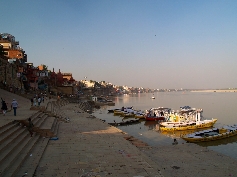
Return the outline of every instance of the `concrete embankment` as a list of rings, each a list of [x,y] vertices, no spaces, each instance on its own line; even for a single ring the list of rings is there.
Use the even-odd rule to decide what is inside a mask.
[[[35,176],[67,176],[71,177],[78,176],[106,176],[133,177],[137,176],[144,177],[148,176],[153,177],[157,176],[178,177],[190,176],[194,177],[207,176],[236,176],[237,170],[237,161],[234,159],[191,143],[180,143],[176,145],[152,147],[135,139],[119,129],[108,124],[92,116],[85,111],[88,109],[86,103],[81,104],[77,103],[70,103],[58,108],[56,112],[59,117],[67,118],[69,120],[60,123],[58,127],[57,134],[58,139],[54,140],[49,140],[40,160],[37,163],[35,169],[31,169]],[[5,99],[9,102],[13,97],[17,99],[20,105],[27,105],[18,109],[18,115],[14,116],[9,114],[5,116],[1,115],[1,126],[12,120],[24,118],[25,119],[33,113],[29,105],[30,103],[28,99],[20,98],[15,95],[7,94],[1,92],[1,95],[5,94]],[[42,146],[36,146],[35,151],[26,157],[25,161],[38,156],[36,149]],[[34,166],[31,164],[25,166],[29,170]],[[19,173],[15,176],[24,176]]]

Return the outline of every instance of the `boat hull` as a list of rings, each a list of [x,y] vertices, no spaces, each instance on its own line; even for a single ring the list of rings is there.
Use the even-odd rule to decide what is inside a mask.
[[[212,136],[205,137],[207,136],[201,137],[189,137],[189,135],[187,135],[181,138],[188,142],[196,143],[201,142],[213,141],[223,139],[230,137],[235,136],[237,135],[237,130],[234,130],[232,131],[220,133]]]
[[[169,127],[164,126],[160,126],[160,130],[163,131],[178,131],[191,130],[200,129],[214,127],[212,126],[216,123],[217,119],[214,119],[210,122],[205,123],[198,125],[184,125]]]
[[[162,116],[158,117],[147,116],[145,117],[146,121],[156,121],[165,120],[165,117]]]
[[[135,115],[135,118],[142,119],[146,118],[145,117],[144,115]]]

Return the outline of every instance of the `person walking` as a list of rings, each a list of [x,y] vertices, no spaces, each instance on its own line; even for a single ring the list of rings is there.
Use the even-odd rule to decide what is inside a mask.
[[[14,98],[11,105],[11,109],[12,107],[14,111],[14,116],[16,116],[16,110],[18,106],[18,103]]]
[[[38,106],[40,106],[41,100],[40,96],[38,99]]]
[[[33,106],[33,98],[29,99],[31,100],[31,106]]]
[[[7,105],[5,101],[1,98],[2,102],[2,107],[1,107],[3,114],[4,117],[7,111]]]
[[[35,96],[33,99],[33,105],[36,106],[36,105],[37,100]]]
[[[30,134],[32,138],[33,132],[33,128],[34,126],[31,120],[31,118],[28,119],[29,123],[29,124],[27,128],[30,133]]]

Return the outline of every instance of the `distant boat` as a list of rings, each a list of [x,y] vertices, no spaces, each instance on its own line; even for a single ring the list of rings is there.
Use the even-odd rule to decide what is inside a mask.
[[[145,119],[148,121],[155,121],[164,120],[168,118],[168,112],[172,111],[171,110],[170,108],[166,108],[161,107],[157,108],[150,108],[152,109],[145,111],[148,113],[145,115]]]
[[[152,95],[151,99],[155,99],[154,95],[153,97]]]

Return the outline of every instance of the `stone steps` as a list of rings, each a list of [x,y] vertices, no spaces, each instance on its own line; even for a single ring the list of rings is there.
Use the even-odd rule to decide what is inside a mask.
[[[28,118],[24,120],[16,120],[8,123],[1,127],[0,128],[0,176],[9,177],[18,176],[16,177],[29,176],[34,176],[35,171],[44,152],[50,139],[44,136],[47,132],[52,134],[52,131],[56,137],[57,135],[58,129],[61,122],[59,119],[53,117],[49,117],[49,114],[52,114],[52,112],[43,112],[39,111],[30,117],[34,126],[33,131],[35,131],[32,138],[27,128],[28,122]],[[64,102],[61,101],[56,103],[55,104],[54,112],[60,111],[60,106],[67,104],[68,102],[64,101]]]
[[[5,151],[1,153],[1,157],[2,155],[0,162],[1,169],[0,174],[3,176],[8,176],[9,170],[7,170],[11,167],[15,160],[16,159],[22,158],[22,155],[26,154],[24,153],[27,148],[28,143],[32,142],[35,138],[30,137],[27,130],[23,130],[25,131],[19,136],[18,137],[16,141],[12,141],[11,144],[11,146],[5,150]]]
[[[34,146],[29,152],[24,160],[20,165],[17,170],[13,173],[13,176],[20,177],[21,177],[25,174],[27,174],[27,176],[34,176],[35,169],[36,169],[41,158],[47,146],[49,139],[49,138],[40,137],[38,140],[37,145]]]
[[[33,155],[25,159],[24,163],[22,163],[18,171],[14,173],[14,176],[18,177],[22,177],[22,175],[27,174],[27,176],[34,176],[35,170],[36,169],[41,158],[45,150],[50,139],[51,138],[40,137],[38,143],[37,141],[37,146],[33,147],[30,154],[32,154]],[[57,136],[58,129],[61,122],[56,118],[55,117],[51,127],[51,131]]]
[[[16,143],[20,141],[20,138],[26,134],[27,130],[21,126],[20,125],[18,122],[15,121],[10,124],[4,125],[6,126],[1,127],[1,131],[2,130],[0,134],[0,166],[2,162],[6,157],[7,159],[7,156],[3,156],[8,154],[12,146],[16,144]],[[32,116],[32,119],[38,116],[38,114],[36,114]]]
[[[33,147],[34,147],[38,140],[40,136],[41,135],[35,135],[32,137],[31,137],[28,135],[22,143],[22,144],[18,146],[18,148],[16,152],[12,153],[13,158],[9,158],[5,163],[7,164],[7,166],[3,172],[2,171],[2,176],[13,176],[13,174],[17,173],[18,170],[20,166],[24,161],[26,158],[30,158],[30,157],[29,153],[32,148]]]
[[[32,138],[28,131],[26,126],[24,126],[24,123],[27,122],[27,118],[25,122],[14,121],[0,127],[0,176],[24,176],[26,171],[29,176],[33,176],[34,172],[47,145],[50,138],[44,138],[38,133],[34,133]],[[41,128],[47,121],[48,115],[42,112],[38,112],[31,117],[34,127]],[[47,124],[52,124],[50,128],[55,130],[58,125],[56,120],[53,126],[52,120]]]
[[[11,122],[10,122],[1,127],[0,128],[0,139],[2,135],[2,133],[6,132],[9,128],[9,127],[14,126],[14,121],[13,121]]]
[[[56,136],[57,136],[59,127],[61,123],[60,121],[57,121],[56,125],[54,127],[53,131]]]

